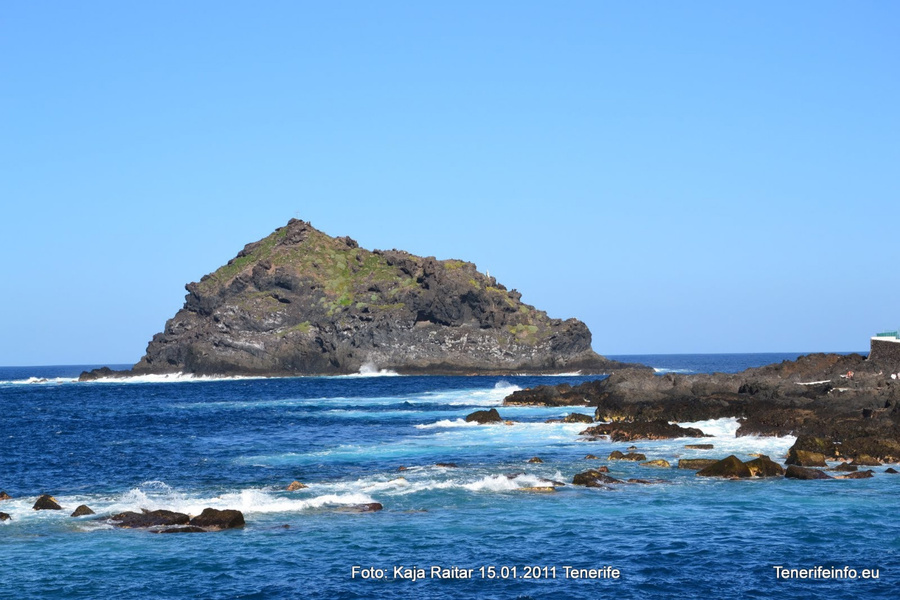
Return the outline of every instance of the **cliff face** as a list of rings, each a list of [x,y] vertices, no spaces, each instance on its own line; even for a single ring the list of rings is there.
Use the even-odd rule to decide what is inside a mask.
[[[365,368],[390,369],[403,373],[488,373],[584,371],[598,373],[619,365],[591,351],[591,333],[581,321],[550,319],[545,313],[521,302],[519,293],[478,272],[471,262],[418,257],[402,251],[367,251],[348,237],[332,238],[303,221],[293,220],[267,237],[246,246],[234,259],[196,283],[187,284],[186,304],[149,343],[146,355],[132,368],[135,373],[257,374],[280,375],[353,373]]]

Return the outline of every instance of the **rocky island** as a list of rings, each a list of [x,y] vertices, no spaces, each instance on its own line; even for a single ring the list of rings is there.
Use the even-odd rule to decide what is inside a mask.
[[[96,370],[82,374],[82,379],[143,374],[254,375],[272,376],[349,374],[369,369],[388,369],[403,374],[487,374],[584,372],[605,373],[625,365],[601,357],[591,349],[591,333],[582,321],[553,319],[544,312],[522,302],[520,292],[509,290],[469,262],[416,256],[400,250],[365,250],[349,237],[331,237],[303,221],[294,219],[262,240],[249,244],[224,266],[185,287],[188,292],[184,306],[149,343],[145,356],[129,371]]]

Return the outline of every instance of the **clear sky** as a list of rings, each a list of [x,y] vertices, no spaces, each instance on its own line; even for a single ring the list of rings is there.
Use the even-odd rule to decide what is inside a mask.
[[[870,334],[900,325],[900,4],[893,2],[340,2],[12,2],[0,9],[0,251],[0,365],[132,363],[183,302],[185,283],[198,279],[295,216],[332,235],[351,235],[365,248],[401,248],[417,254],[470,260],[552,316],[585,320],[601,354],[866,350]]]

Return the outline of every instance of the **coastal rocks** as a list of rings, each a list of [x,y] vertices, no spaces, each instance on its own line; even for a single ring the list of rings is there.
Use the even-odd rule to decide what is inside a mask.
[[[582,431],[580,435],[593,437],[608,436],[610,440],[615,442],[645,440],[658,440],[682,437],[704,437],[704,433],[700,430],[695,428],[686,428],[661,420],[656,420],[645,422],[618,422],[593,426]]]
[[[220,510],[212,508],[205,508],[199,516],[189,520],[190,526],[199,527],[209,531],[216,531],[243,527],[245,523],[244,517],[241,511],[232,509]]]
[[[710,466],[718,462],[718,459],[680,459],[676,468],[690,470],[700,470]]]
[[[516,488],[516,491],[522,492],[541,493],[555,493],[557,489],[553,486],[530,486],[524,487]]]
[[[608,484],[613,484],[624,483],[620,480],[609,476],[597,469],[593,469],[574,475],[572,483],[575,485],[590,487],[604,487]]]
[[[459,468],[458,464],[451,462],[439,462],[434,464],[434,466],[440,468]]]
[[[885,470],[885,473],[892,474],[900,474],[900,471],[898,471],[895,469],[891,467],[890,467]]]
[[[731,455],[721,460],[720,460],[696,473],[697,476],[706,477],[741,478],[747,478],[752,477],[752,472],[748,467],[734,455]]]
[[[794,465],[802,467],[827,467],[824,455],[820,453],[797,449],[796,447],[792,447],[788,452],[788,456],[785,462],[786,465]]]
[[[591,454],[587,454],[584,458],[584,460],[599,460],[599,458],[595,455]]]
[[[684,446],[687,449],[700,449],[705,450],[710,449],[714,449],[714,444],[688,444]]]
[[[589,415],[586,415],[582,413],[569,413],[563,420],[564,423],[584,423],[588,424],[593,422],[593,418]]]
[[[466,422],[474,422],[481,424],[501,423],[503,420],[495,407],[488,410],[478,410],[464,417]]]
[[[608,457],[608,460],[637,461],[635,462],[645,461],[647,460],[645,455],[640,453],[630,452],[625,454],[620,451],[616,450],[611,453]]]
[[[877,459],[866,454],[861,454],[856,456],[850,464],[856,466],[881,466],[882,462]]]
[[[653,467],[662,468],[670,468],[671,466],[669,462],[663,459],[656,459],[645,462],[641,463],[641,466]]]
[[[806,468],[795,465],[789,465],[785,472],[785,478],[804,480],[818,480],[833,479],[832,477],[821,471],[816,469]]]
[[[11,519],[10,515],[4,512],[0,512],[0,522],[9,520]]]
[[[92,515],[96,513],[94,511],[86,505],[82,504],[77,507],[70,516],[73,517],[79,517],[83,516]]]
[[[190,517],[186,514],[161,509],[152,511],[144,509],[140,513],[128,511],[114,515],[108,518],[110,522],[117,527],[124,528],[146,528],[163,526],[182,525],[187,525],[190,521]]]
[[[286,491],[292,492],[298,490],[307,488],[308,486],[296,480],[287,486]]]
[[[539,464],[545,462],[540,458],[536,456],[534,457],[533,457],[526,462],[531,463]]]
[[[858,471],[858,466],[847,463],[842,463],[828,470],[831,471],[846,472],[854,472]]]
[[[8,500],[13,499],[4,491],[0,491],[0,501]]]
[[[871,470],[867,470],[863,471],[853,472],[842,475],[835,476],[834,479],[861,479],[870,478],[874,476],[874,472]]]
[[[383,504],[376,502],[368,503],[338,507],[335,511],[337,512],[350,513],[364,513],[377,512],[383,510]]]
[[[780,477],[784,475],[784,468],[777,463],[771,460],[768,456],[763,455],[744,463],[749,468],[752,477]]]
[[[62,508],[52,496],[44,494],[40,496],[37,500],[33,506],[33,510],[60,510]]]
[[[602,358],[591,349],[591,333],[583,321],[552,319],[545,312],[522,302],[520,292],[507,288],[469,262],[416,256],[399,250],[366,250],[348,238],[332,237],[299,220],[294,219],[261,240],[248,244],[228,263],[188,285],[184,305],[149,342],[146,352],[129,374],[188,373],[206,375],[335,375],[385,369],[404,374],[451,374],[455,375],[572,372],[607,373],[624,365]],[[116,374],[97,371],[84,374],[83,379]]]

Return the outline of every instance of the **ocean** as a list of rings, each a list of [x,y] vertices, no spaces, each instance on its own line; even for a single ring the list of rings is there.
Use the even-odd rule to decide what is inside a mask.
[[[151,377],[83,383],[74,380],[86,366],[0,368],[0,409],[2,416],[0,488],[13,497],[0,505],[11,518],[0,523],[0,591],[12,598],[522,598],[898,598],[900,577],[900,478],[877,466],[875,478],[859,480],[798,481],[782,479],[731,481],[697,478],[693,472],[604,459],[631,444],[582,440],[584,425],[544,422],[589,408],[503,407],[503,398],[515,390],[537,385],[588,381],[586,376],[410,377],[379,373],[333,378],[219,379]],[[714,437],[634,443],[649,459],[720,458],[733,453],[746,460],[759,451],[780,462],[794,438],[735,437],[735,419],[691,424]],[[206,507],[243,510],[247,525],[240,530],[174,535],[112,528],[103,517],[119,511],[164,508],[196,515]],[[796,358],[798,354],[612,356],[648,364],[662,372],[728,372]],[[592,489],[570,485],[574,474],[607,463],[613,476],[657,481]],[[475,425],[464,422],[467,413],[495,406],[512,425]],[[53,494],[64,511],[34,511],[31,504],[43,493]],[[383,511],[358,513],[341,510],[369,502],[383,503]],[[98,515],[73,518],[68,515],[80,504],[88,504]],[[549,485],[547,480],[567,483],[550,494],[525,489]],[[686,449],[686,443],[713,443],[714,450]],[[284,489],[295,479],[309,486],[293,493]]]

